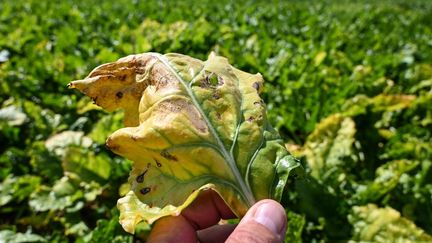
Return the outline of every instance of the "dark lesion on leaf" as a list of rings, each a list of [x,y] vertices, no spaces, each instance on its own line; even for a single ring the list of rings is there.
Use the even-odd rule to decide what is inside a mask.
[[[217,100],[221,98],[221,95],[220,94],[216,89],[212,96],[213,99]]]
[[[260,84],[258,82],[254,82],[252,86],[252,87],[258,91],[259,91],[260,87]]]
[[[118,151],[119,147],[119,145],[117,144],[113,144],[113,141],[111,137],[109,137],[106,142],[105,145],[105,147],[109,150],[114,151]]]
[[[165,158],[172,161],[178,161],[177,157],[176,157],[168,152],[169,151],[164,150],[160,152],[160,155]]]
[[[123,93],[120,91],[116,93],[116,97],[119,99],[121,99],[123,97]]]
[[[141,183],[144,181],[144,177],[148,170],[146,169],[143,173],[136,177],[136,182]]]
[[[154,159],[157,166],[158,167],[162,167],[162,164],[156,159]]]
[[[95,97],[91,97],[91,99],[93,103],[93,104],[97,104],[97,101],[98,97],[97,96]]]
[[[141,189],[140,188],[140,193],[143,195],[145,195],[151,191],[151,188],[149,187],[145,187]]]
[[[138,135],[132,135],[131,138],[133,141],[137,141],[139,139]]]
[[[216,118],[219,120],[221,120],[222,117],[220,113],[218,112],[216,112]]]
[[[211,88],[213,89],[224,84],[224,82],[223,78],[219,76],[215,73],[211,72],[205,72],[204,77],[201,81],[200,83],[200,87],[203,88]]]

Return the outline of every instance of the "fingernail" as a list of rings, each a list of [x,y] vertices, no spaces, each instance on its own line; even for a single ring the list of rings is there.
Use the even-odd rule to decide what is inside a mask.
[[[286,217],[284,212],[282,213],[280,209],[276,208],[272,205],[267,203],[265,203],[258,208],[253,217],[255,221],[263,225],[268,229],[282,238],[285,233],[284,230],[286,222]]]

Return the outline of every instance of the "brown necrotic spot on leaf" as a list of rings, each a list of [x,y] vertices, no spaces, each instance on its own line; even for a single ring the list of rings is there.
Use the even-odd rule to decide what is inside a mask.
[[[105,147],[110,150],[114,152],[115,151],[119,149],[119,145],[113,143],[113,139],[110,137],[109,136],[105,144]]]
[[[123,93],[120,91],[116,93],[116,97],[119,99],[121,99],[123,97]]]
[[[252,87],[258,91],[259,91],[260,87],[260,84],[258,82],[254,82],[252,86]]]
[[[136,177],[136,182],[141,183],[144,181],[144,177],[148,170],[146,169],[143,173]]]
[[[220,94],[217,90],[213,93],[212,98],[216,100],[221,98],[220,95]]]
[[[151,71],[150,80],[150,84],[155,85],[157,91],[158,90],[167,87],[173,87],[178,86],[178,82],[174,74],[169,71],[162,63],[158,62],[152,67]]]
[[[246,120],[249,122],[253,122],[255,118],[251,116]]]
[[[165,150],[164,150],[160,152],[160,155],[165,158],[172,161],[178,161],[178,159],[167,151]]]
[[[206,133],[207,131],[207,126],[205,122],[201,117],[199,113],[195,107],[191,103],[184,99],[177,99],[165,101],[160,103],[157,108],[159,116],[159,120],[162,122],[165,122],[165,118],[171,113],[181,113],[188,118],[188,119],[192,124],[195,128],[201,132]]]
[[[131,139],[134,141],[137,141],[139,138],[139,136],[137,135],[131,135]]]
[[[151,188],[149,187],[145,187],[141,189],[140,188],[140,193],[144,195],[145,195],[151,191]]]
[[[156,159],[154,159],[157,166],[157,167],[161,167],[163,165]]]
[[[97,96],[95,97],[91,97],[91,99],[93,102],[93,104],[97,104],[97,101],[98,97]]]
[[[201,81],[200,83],[200,87],[203,88],[209,88],[213,89],[217,87],[215,86],[219,86],[224,84],[223,79],[217,76],[217,74],[210,72],[205,72],[204,77]]]

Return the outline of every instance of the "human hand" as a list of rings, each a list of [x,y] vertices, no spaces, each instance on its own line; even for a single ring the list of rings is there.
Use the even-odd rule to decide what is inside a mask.
[[[167,242],[186,243],[190,242],[213,243],[219,242],[240,243],[246,242],[259,243],[276,243],[283,242],[285,234],[287,221],[285,212],[282,206],[274,200],[266,199],[258,202],[250,208],[238,225],[218,225],[219,219],[230,219],[236,217],[215,191],[208,190],[201,193],[199,197],[187,208],[178,216],[165,217],[157,221],[150,234],[147,242],[159,242],[163,243]]]

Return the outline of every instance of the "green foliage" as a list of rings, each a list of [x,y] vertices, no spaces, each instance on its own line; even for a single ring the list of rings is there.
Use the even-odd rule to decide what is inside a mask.
[[[273,1],[203,1],[191,7],[190,1],[111,1],[95,2],[67,0],[60,2],[34,0],[24,1],[5,0],[0,2],[0,212],[0,241],[12,242],[35,241],[64,242],[133,241],[133,237],[121,231],[115,205],[130,170],[130,162],[115,156],[104,148],[104,138],[120,127],[121,114],[106,114],[79,94],[66,89],[66,84],[72,80],[83,77],[94,67],[130,54],[150,51],[162,53],[177,52],[203,59],[212,51],[227,57],[237,68],[253,73],[260,72],[266,81],[264,95],[271,124],[275,124],[290,149],[301,158],[311,177],[307,181],[291,181],[296,189],[285,192],[283,201],[293,219],[289,224],[288,239],[299,239],[299,233],[303,241],[368,240],[375,236],[387,239],[404,239],[407,234],[418,236],[432,233],[432,41],[432,4],[426,0],[402,1]],[[399,213],[396,222],[380,225],[380,230],[370,235],[373,211],[389,213]],[[369,210],[371,204],[376,204],[375,210]]]

